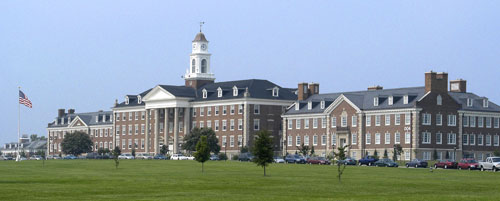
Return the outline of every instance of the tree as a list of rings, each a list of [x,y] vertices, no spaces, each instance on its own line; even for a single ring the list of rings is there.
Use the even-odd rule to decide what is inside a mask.
[[[77,156],[83,153],[87,153],[91,151],[92,149],[92,141],[89,136],[85,133],[84,132],[76,131],[77,132],[65,134],[66,135],[61,144],[62,148],[62,152],[66,154],[71,154]]]
[[[117,145],[112,152],[115,163],[116,170],[118,168],[119,164],[118,156],[121,154],[121,151],[119,147]]]
[[[494,156],[500,156],[500,150],[495,150],[494,152]]]
[[[346,158],[346,148],[349,146],[339,146],[338,148],[338,152],[336,153],[334,152],[335,157],[337,160],[338,161],[345,160]],[[339,184],[341,181],[341,175],[342,175],[344,171],[346,166],[345,163],[338,163],[337,161],[338,172],[338,176]]]
[[[98,154],[102,156],[105,152],[103,148],[99,148],[97,152],[98,152]]]
[[[388,159],[388,154],[387,149],[384,149],[384,153],[383,157],[384,159]]]
[[[243,146],[240,150],[241,153],[245,153],[249,152],[249,150],[247,146]]]
[[[210,151],[207,140],[207,136],[201,136],[196,146],[196,151],[194,154],[195,160],[202,163],[202,172],[204,172],[204,162],[206,162],[210,157]]]
[[[253,162],[257,164],[258,166],[262,166],[264,170],[264,176],[266,176],[266,166],[268,166],[268,164],[273,162],[273,142],[271,138],[270,137],[270,133],[266,130],[262,130],[257,133],[256,136],[255,142],[252,150],[254,157]]]
[[[393,161],[397,161],[398,160],[398,156],[400,156],[402,152],[402,148],[401,145],[397,144],[398,145],[394,145],[393,160]]]
[[[228,159],[227,155],[223,153],[219,153],[219,155],[218,155],[220,160],[226,160],[224,161],[228,160]]]
[[[135,159],[136,153],[135,148],[134,146],[131,152],[132,155]]]
[[[301,147],[296,147],[303,156],[307,156],[309,152],[310,149],[309,146],[304,146],[304,144],[302,144]]]
[[[166,155],[167,154],[169,150],[168,149],[168,145],[163,145],[161,148],[160,152],[162,155]]]
[[[189,134],[184,137],[184,143],[182,146],[183,150],[196,151],[196,146],[201,136],[207,136],[207,140],[208,146],[211,152],[217,154],[219,153],[221,148],[218,144],[218,139],[217,139],[214,131],[210,128],[194,128]]]
[[[437,160],[438,158],[438,154],[436,149],[434,149],[433,156],[433,160]]]
[[[374,157],[377,158],[378,158],[378,153],[376,149],[374,151]]]
[[[25,154],[24,150],[21,150],[20,155],[22,157],[26,157],[26,152]]]
[[[36,134],[32,134],[31,136],[30,134],[30,140],[32,141],[36,141],[38,138]]]
[[[315,152],[314,147],[315,146],[312,146],[310,152],[311,156],[314,155]]]

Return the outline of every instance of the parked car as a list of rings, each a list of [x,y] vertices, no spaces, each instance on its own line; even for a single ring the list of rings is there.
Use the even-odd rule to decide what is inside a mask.
[[[367,156],[363,158],[358,161],[358,164],[359,166],[364,165],[370,166],[374,165],[374,163],[378,160],[377,157],[373,156]]]
[[[407,162],[405,166],[408,168],[409,167],[413,167],[417,168],[420,167],[427,168],[428,164],[429,163],[425,161],[420,159],[414,159],[409,162]]]
[[[135,158],[132,154],[126,153],[120,155],[119,154],[118,159],[134,159]]]
[[[19,161],[23,161],[28,159],[25,157],[21,157],[20,156]]]
[[[274,160],[275,163],[285,163],[285,161],[282,157],[276,156],[275,156],[273,160]]]
[[[188,157],[187,157],[182,154],[173,154],[170,159],[173,160],[188,160]]]
[[[303,156],[297,155],[287,155],[285,158],[285,162],[288,163],[292,163],[305,164],[307,162],[305,158]]]
[[[442,168],[446,169],[451,168],[456,168],[457,166],[457,162],[450,160],[441,160],[436,163],[435,162],[434,168]]]
[[[326,165],[330,165],[332,163],[324,157],[312,157],[307,159],[307,163],[312,164]]]
[[[30,160],[42,160],[43,158],[39,155],[35,155],[31,157],[30,156]]]
[[[68,160],[72,160],[77,159],[77,157],[73,155],[67,155],[63,157],[63,159]]]
[[[3,156],[5,160],[12,160],[15,159],[11,156]]]
[[[216,161],[220,160],[219,156],[215,154],[213,154],[210,156],[210,160],[216,160]]]
[[[60,159],[62,158],[57,155],[50,155],[46,157],[48,158],[46,159]]]
[[[356,165],[357,161],[354,159],[350,157],[348,157],[344,160],[338,160],[337,163],[347,165]]]
[[[153,158],[156,160],[167,160],[168,159],[165,155],[161,154],[156,154]]]
[[[238,160],[241,161],[252,161],[254,157],[251,153],[243,153],[239,155]]]
[[[387,158],[382,158],[384,159],[377,160],[374,164],[375,166],[380,167],[398,167],[398,164],[396,163],[392,160]]]
[[[488,170],[493,170],[495,173],[498,170],[500,170],[500,157],[488,157],[484,162],[480,162],[479,164],[481,171]]]
[[[193,156],[186,156],[187,160],[195,160],[195,157]]]
[[[138,159],[147,159],[145,160],[153,159],[153,156],[149,155],[151,154],[145,153],[140,153],[135,157]]]
[[[465,158],[460,161],[457,166],[459,170],[460,169],[469,169],[467,170],[479,169],[479,164],[475,159],[471,158]]]

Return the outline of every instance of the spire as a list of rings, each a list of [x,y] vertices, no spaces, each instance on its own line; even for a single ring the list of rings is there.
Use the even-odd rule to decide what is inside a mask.
[[[203,22],[200,22],[200,34],[202,31],[202,27],[205,22],[201,21]]]

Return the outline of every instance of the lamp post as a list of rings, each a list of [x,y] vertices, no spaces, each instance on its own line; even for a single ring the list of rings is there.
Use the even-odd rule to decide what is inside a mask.
[[[456,162],[456,151],[457,147],[455,145],[454,148],[454,153],[453,158]]]

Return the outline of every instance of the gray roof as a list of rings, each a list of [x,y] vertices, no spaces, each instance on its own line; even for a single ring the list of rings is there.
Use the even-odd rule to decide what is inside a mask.
[[[158,85],[173,95],[177,97],[188,97],[192,98],[196,97],[196,92],[194,88],[190,87],[182,86],[164,85]]]
[[[475,94],[471,93],[450,92],[449,91],[449,95],[456,101],[461,105],[461,110],[470,111],[492,112],[500,112],[500,106],[488,100],[488,107],[483,107],[483,101],[486,97],[480,97]],[[472,106],[470,107],[467,106],[467,99],[471,99],[473,102]]]
[[[208,42],[205,36],[202,32],[199,32],[195,37],[193,41],[193,42],[197,41]]]
[[[264,99],[279,100],[290,100],[292,101],[297,99],[297,95],[287,88],[283,88],[267,80],[250,79],[248,80],[243,80],[223,82],[219,82],[207,84],[201,87],[197,91],[197,95],[194,101],[220,100],[241,98],[244,97],[245,92],[248,87],[249,97],[254,98]],[[272,90],[276,86],[279,90],[277,97],[273,96]],[[238,95],[233,97],[233,88],[235,85],[238,90]],[[219,87],[222,89],[223,93],[222,97],[218,97],[217,91]],[[207,90],[207,98],[203,98],[203,89]]]
[[[56,126],[55,121],[48,124],[49,129],[50,128],[59,127],[66,127],[78,116],[83,122],[89,126],[102,125],[108,125],[112,124],[112,111],[98,111],[100,112],[79,113],[69,114],[65,114],[63,117],[57,118],[57,124]],[[103,117],[105,114],[105,122],[103,122]],[[64,118],[64,124],[62,124],[62,118]],[[69,117],[69,122],[68,120]]]
[[[22,143],[22,148],[20,149],[27,150],[38,150],[42,149],[42,150],[47,148],[47,140],[37,140],[29,142],[25,143]],[[6,151],[7,150],[17,150],[17,147],[14,146],[18,143],[16,142],[12,142],[10,143],[6,143],[6,145],[12,145],[12,148],[6,147],[8,148],[1,147],[0,150]]]
[[[152,90],[152,88],[143,92],[138,95],[127,95],[125,96],[129,98],[129,104],[126,104],[125,101],[122,102],[116,105],[115,108],[125,107],[142,106],[146,104],[144,102],[138,103],[138,96],[141,96],[142,98],[148,93]]]

